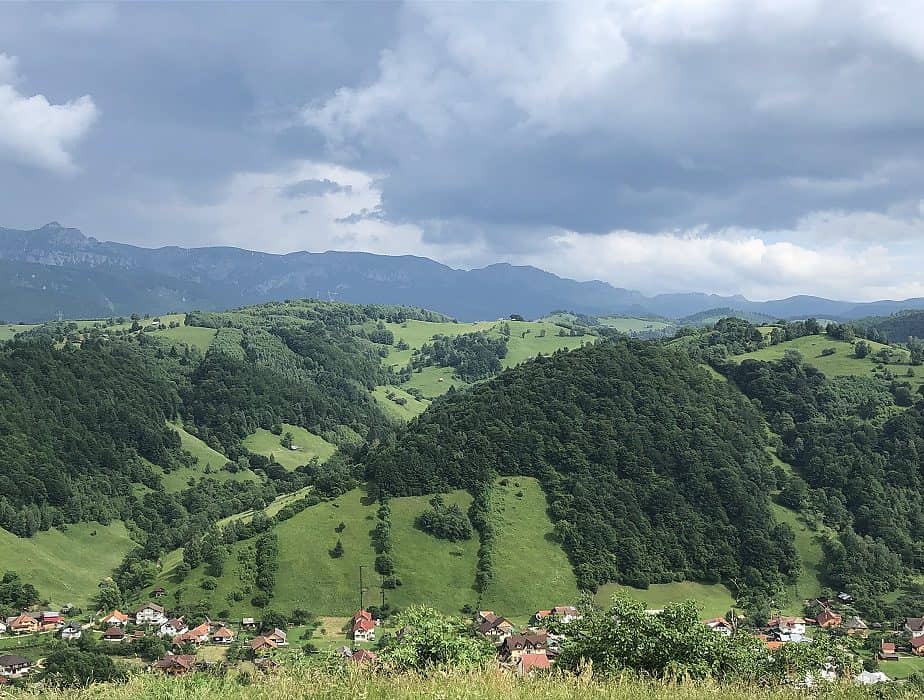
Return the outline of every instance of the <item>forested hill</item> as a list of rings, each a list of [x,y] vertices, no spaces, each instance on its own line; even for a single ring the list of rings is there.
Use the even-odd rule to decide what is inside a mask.
[[[716,382],[685,354],[644,342],[620,340],[539,359],[506,372],[469,392],[450,394],[434,404],[392,445],[373,451],[368,460],[368,475],[385,494],[421,494],[462,487],[483,495],[494,474],[536,475],[545,487],[556,529],[583,586],[589,588],[613,580],[639,585],[685,579],[735,580],[743,587],[771,589],[799,569],[790,530],[773,522],[766,494],[776,486],[767,451],[764,423],[748,401],[723,382]]]

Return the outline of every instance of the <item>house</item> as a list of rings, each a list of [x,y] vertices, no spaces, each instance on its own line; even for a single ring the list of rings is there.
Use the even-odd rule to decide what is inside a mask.
[[[920,636],[924,636],[924,618],[905,618],[904,630],[911,634],[912,638]]]
[[[516,671],[519,676],[528,676],[540,671],[545,671],[549,669],[551,664],[548,656],[543,653],[525,653],[520,656],[516,667]]]
[[[235,636],[233,632],[225,626],[220,627],[212,634],[211,641],[216,644],[231,644],[234,640]]]
[[[162,587],[155,587],[151,592],[151,597],[156,598],[163,598],[166,594],[166,590]]]
[[[854,597],[845,592],[840,592],[836,597],[841,603],[848,604],[852,603],[854,601]]]
[[[101,620],[101,623],[109,627],[116,626],[124,626],[128,621],[128,615],[125,614],[116,609],[114,610],[108,615]]]
[[[768,627],[777,630],[782,633],[787,634],[797,634],[804,635],[806,631],[806,622],[804,618],[798,617],[793,617],[780,616],[773,618],[768,621]]]
[[[375,661],[377,657],[375,653],[364,649],[359,649],[351,654],[350,659],[353,663],[371,663]]]
[[[254,638],[251,643],[251,648],[254,653],[260,654],[269,652],[276,649],[278,645],[272,640],[262,635]]]
[[[63,626],[60,632],[61,639],[65,641],[77,640],[82,637],[82,627],[81,623],[71,622]]]
[[[915,637],[910,640],[910,646],[912,653],[918,656],[924,656],[924,635],[919,637]]]
[[[864,638],[868,635],[869,629],[868,625],[858,616],[851,616],[842,624],[847,634],[851,636],[856,636]]]
[[[355,619],[351,629],[352,639],[357,642],[367,642],[375,640],[375,624],[372,620],[362,619]]]
[[[504,639],[500,646],[499,655],[503,661],[512,662],[517,662],[522,655],[534,653],[539,654],[547,654],[547,639],[545,634],[537,634],[521,635],[512,635]]]
[[[28,674],[31,669],[31,662],[27,659],[21,656],[15,655],[2,655],[0,658],[0,677],[7,678],[19,678]]]
[[[183,633],[178,634],[173,637],[173,642],[175,646],[181,646],[188,643],[199,645],[206,643],[208,641],[210,630],[210,626],[207,622],[199,625]]]
[[[169,675],[181,675],[194,670],[196,662],[196,657],[192,655],[175,655],[169,653],[153,665],[154,668]]]
[[[164,608],[152,602],[148,602],[135,610],[133,614],[135,618],[135,624],[140,625],[154,625],[158,627],[167,621]]]
[[[241,624],[242,629],[248,631],[255,631],[257,627],[257,623],[255,619],[251,617],[246,617],[242,619]]]
[[[720,617],[716,617],[708,620],[703,621],[703,624],[713,631],[724,636],[731,636],[734,631],[733,625],[724,618]]]
[[[286,632],[278,628],[274,628],[272,632],[263,635],[268,639],[274,642],[279,647],[283,647],[288,645]]]
[[[41,627],[39,621],[30,615],[24,613],[18,616],[7,618],[6,625],[10,633],[16,635],[34,633],[40,631]]]
[[[168,620],[161,625],[158,632],[159,636],[167,638],[174,638],[175,636],[187,633],[189,628],[182,617]]]
[[[364,609],[360,609],[351,617],[352,621],[355,621],[359,619],[365,619],[373,622],[372,614],[368,611]]]
[[[56,611],[45,611],[40,614],[39,619],[40,624],[43,631],[47,631],[55,629],[64,624],[64,620],[62,614]]]
[[[896,651],[896,646],[894,642],[887,642],[883,640],[880,647],[880,651],[878,655],[879,659],[884,661],[893,660],[897,660],[900,658]]]
[[[121,627],[113,626],[106,630],[102,635],[102,639],[107,642],[120,643],[124,641],[126,636],[124,631]]]
[[[502,642],[516,631],[512,623],[503,617],[495,617],[482,623],[478,627],[478,632],[498,643]]]
[[[576,607],[572,606],[555,606],[551,611],[551,615],[563,623],[567,624],[573,621],[580,619],[582,616]]]
[[[841,625],[842,621],[842,616],[828,608],[824,608],[821,613],[816,616],[815,621],[816,625],[820,628],[833,628]]]
[[[493,611],[478,611],[475,617],[475,621],[479,625],[490,620],[492,620],[497,617]]]

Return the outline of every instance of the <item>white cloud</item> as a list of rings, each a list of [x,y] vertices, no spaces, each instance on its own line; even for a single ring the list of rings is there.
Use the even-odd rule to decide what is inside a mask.
[[[585,235],[566,231],[552,237],[547,248],[525,257],[521,260],[563,275],[597,279],[648,293],[700,291],[730,295],[740,293],[757,301],[807,293],[841,299],[864,301],[886,298],[900,299],[924,295],[924,285],[916,262],[924,253],[924,219],[895,219],[876,213],[821,212],[804,218],[796,229],[771,231],[736,229],[666,232],[652,235],[629,231],[616,231],[601,235]],[[884,231],[914,237],[908,247],[887,246],[877,242],[855,243],[846,236],[832,237],[831,231],[847,232],[850,227],[864,228],[871,222]]]
[[[91,97],[86,95],[62,104],[53,104],[43,95],[26,96],[15,86],[18,82],[16,58],[0,53],[0,159],[7,159],[22,164],[64,173],[76,170],[69,149],[82,139],[100,114]]]
[[[374,214],[381,210],[381,193],[374,175],[331,164],[308,161],[294,161],[275,171],[252,171],[236,173],[221,187],[211,202],[199,203],[177,196],[173,201],[137,202],[132,206],[138,214],[160,221],[164,230],[182,230],[187,232],[187,244],[210,244],[229,245],[278,253],[306,250],[317,252],[329,250],[362,251],[391,255],[428,255],[443,260],[459,259],[469,251],[467,246],[434,246],[425,241],[422,229],[416,225],[389,222]],[[301,193],[299,186],[306,181],[327,181],[331,186],[319,192]]]

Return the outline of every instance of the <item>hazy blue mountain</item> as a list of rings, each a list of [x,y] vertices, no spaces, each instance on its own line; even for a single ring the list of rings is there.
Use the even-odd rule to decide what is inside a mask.
[[[0,229],[0,320],[41,322],[62,314],[67,317],[96,317],[134,312],[155,313],[193,309],[219,309],[288,298],[311,297],[356,302],[394,303],[426,307],[466,320],[499,318],[514,313],[536,318],[559,308],[591,315],[622,314],[680,318],[719,307],[783,318],[814,316],[842,319],[888,314],[907,308],[924,308],[924,299],[859,304],[805,296],[766,302],[752,302],[741,296],[723,296],[697,293],[648,296],[599,281],[578,282],[531,267],[497,264],[469,271],[454,269],[426,258],[411,256],[385,256],[359,252],[300,252],[278,255],[227,247],[183,248],[174,246],[154,249],[98,240],[53,222],[36,230]]]

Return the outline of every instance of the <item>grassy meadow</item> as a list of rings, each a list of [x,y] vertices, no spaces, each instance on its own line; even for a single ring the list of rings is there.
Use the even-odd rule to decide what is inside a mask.
[[[283,435],[289,431],[293,437],[293,444],[298,450],[291,450],[284,447],[280,444],[282,434],[278,436],[265,429],[259,429],[244,440],[242,445],[252,452],[267,457],[273,456],[278,464],[291,471],[308,463],[316,456],[322,463],[330,458],[336,451],[336,446],[303,428],[295,425],[283,424]]]
[[[409,347],[405,350],[399,350],[393,346],[389,347],[387,356],[382,359],[382,364],[397,370],[406,367],[411,360],[413,351],[432,341],[435,335],[455,336],[478,332],[488,332],[491,336],[500,337],[503,324],[509,326],[510,332],[507,355],[502,361],[502,368],[513,367],[540,354],[549,355],[561,349],[574,349],[595,340],[594,336],[574,337],[557,335],[562,328],[551,321],[494,321],[462,323],[408,320],[402,323],[384,323],[385,327],[393,333],[396,344],[403,340]],[[426,367],[414,372],[409,380],[398,387],[378,387],[372,395],[389,416],[402,420],[409,420],[424,411],[430,400],[443,394],[453,385],[456,389],[471,385],[455,377],[452,368],[434,367]],[[387,391],[417,389],[424,400],[420,401],[409,395],[395,393],[409,400],[405,406],[400,406],[386,398]],[[366,324],[366,330],[373,330],[373,324]]]
[[[209,478],[218,481],[254,481],[259,477],[249,470],[232,473],[221,469],[229,460],[226,456],[213,449],[197,437],[190,434],[179,424],[172,423],[168,425],[180,435],[182,449],[192,454],[196,461],[195,466],[174,469],[167,473],[157,466],[152,467],[160,473],[165,492],[172,493],[178,492],[189,487],[190,481],[194,482],[202,478]]]
[[[31,329],[37,326],[32,325],[13,324],[0,324],[0,341],[5,341],[14,338],[17,334]]]
[[[528,477],[512,477],[498,481],[492,494],[493,524],[496,532],[497,554],[494,559],[495,576],[482,598],[481,607],[493,610],[519,623],[525,623],[536,610],[577,603],[580,595],[571,565],[562,547],[551,539],[553,526],[547,513],[547,502],[541,486],[536,479]]]
[[[28,700],[181,700],[301,700],[308,697],[319,700],[418,700],[422,698],[445,700],[633,700],[802,700],[809,696],[805,690],[797,687],[771,687],[716,684],[712,682],[663,682],[627,677],[609,680],[595,677],[590,672],[573,676],[556,675],[522,678],[495,669],[424,674],[391,674],[370,672],[362,667],[346,666],[333,671],[298,663],[276,674],[241,677],[234,674],[224,676],[200,674],[171,678],[158,674],[135,674],[126,684],[97,684],[84,689],[37,688],[20,692],[16,696]],[[856,700],[873,697],[868,690],[844,683],[813,689],[811,696],[823,700]],[[921,697],[916,687],[890,687],[888,697],[900,700]]]
[[[42,596],[55,605],[70,603],[86,607],[101,580],[109,576],[123,558],[135,545],[122,522],[118,521],[106,526],[95,523],[70,524],[65,531],[54,529],[40,532],[30,538],[20,538],[0,528],[0,571],[13,569],[26,581],[33,584]]]
[[[824,587],[820,571],[823,555],[821,540],[822,534],[810,529],[797,513],[776,503],[770,503],[776,521],[788,524],[795,534],[795,545],[803,564],[803,571],[795,583],[788,590],[788,601],[783,607],[784,611],[790,614],[801,614],[803,610],[803,600],[818,596]]]
[[[661,331],[673,327],[674,323],[659,320],[616,316],[607,316],[598,318],[598,323],[603,326],[627,333],[651,331]]]
[[[384,385],[375,387],[372,395],[385,414],[399,421],[409,421],[426,410],[429,402],[425,400],[421,400],[413,396],[398,386]],[[403,406],[387,397],[390,393],[397,398],[402,399],[406,402]]]
[[[180,327],[174,328],[167,328],[160,330],[154,331],[155,337],[169,340],[175,345],[186,345],[194,347],[204,354],[208,349],[212,341],[217,333],[217,329],[182,325]]]
[[[601,586],[594,599],[605,606],[615,594],[624,594],[642,602],[650,609],[663,609],[668,603],[694,600],[700,605],[702,617],[722,616],[735,605],[735,597],[723,584],[707,584],[688,581],[663,584],[651,584],[648,589],[639,589],[612,583]]]
[[[802,354],[806,363],[817,368],[828,376],[854,376],[873,377],[878,364],[869,357],[861,359],[855,357],[852,343],[832,339],[823,334],[800,337],[799,338],[755,351],[733,357],[736,362],[752,359],[768,361],[782,358],[787,350],[796,350]],[[897,348],[892,348],[901,358],[901,362],[883,365],[900,379],[910,381],[914,390],[924,382],[924,368],[916,367],[912,369],[916,376],[906,377],[906,372],[910,368],[908,351]],[[889,346],[871,341],[867,341],[871,347],[871,355]],[[822,351],[827,348],[834,348],[836,353],[826,356],[822,355]]]

